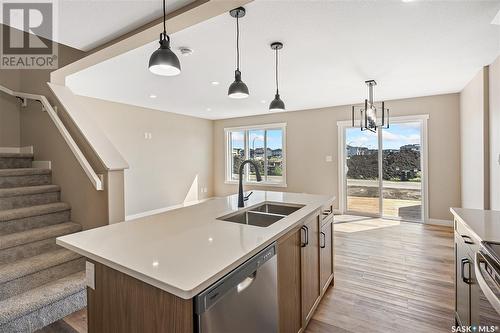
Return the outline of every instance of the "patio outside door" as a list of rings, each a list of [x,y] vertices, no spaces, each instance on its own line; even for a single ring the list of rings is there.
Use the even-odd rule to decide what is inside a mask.
[[[391,120],[390,128],[379,130],[375,133],[347,126],[345,122],[338,127],[343,133],[343,145],[341,175],[343,186],[343,203],[344,211],[348,214],[372,216],[422,222],[425,217],[425,193],[424,188],[425,154],[426,117],[402,117]]]

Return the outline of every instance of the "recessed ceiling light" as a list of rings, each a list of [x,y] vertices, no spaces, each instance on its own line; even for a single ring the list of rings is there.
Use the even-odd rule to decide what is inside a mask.
[[[261,100],[260,102],[263,104],[267,103],[266,102],[266,100]]]
[[[149,97],[153,99],[157,98],[157,95],[153,94],[150,94]]]
[[[212,109],[210,108],[206,108],[207,113],[208,112],[212,111]]]
[[[181,55],[185,56],[189,56],[193,54],[194,53],[193,49],[186,47],[180,47],[179,50],[181,53]]]
[[[214,86],[216,86],[220,84],[221,83],[217,81],[213,81],[210,83]]]
[[[405,3],[413,2],[416,0],[400,0]]]
[[[159,266],[159,262],[157,261],[153,261],[152,266],[154,267],[158,267]]]

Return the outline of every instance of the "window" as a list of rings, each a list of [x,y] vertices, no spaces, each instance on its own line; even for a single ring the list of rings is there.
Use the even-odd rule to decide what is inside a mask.
[[[258,166],[262,178],[261,182],[256,183],[256,172],[253,165],[246,164],[244,174],[244,183],[254,183],[266,185],[286,186],[285,159],[285,148],[286,124],[270,124],[250,127],[225,128],[226,146],[226,182],[237,182],[239,177],[238,173],[241,162],[247,159],[253,160]]]

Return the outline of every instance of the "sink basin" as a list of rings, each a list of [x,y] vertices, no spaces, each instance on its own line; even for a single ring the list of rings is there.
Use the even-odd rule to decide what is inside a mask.
[[[229,214],[218,218],[219,220],[262,227],[267,227],[305,206],[301,205],[265,203],[258,206],[250,208],[247,210]]]
[[[303,205],[298,205],[286,204],[288,205],[269,203],[265,203],[261,205],[250,209],[250,211],[260,212],[274,214],[282,215],[286,216],[289,215],[303,207],[305,206]]]
[[[245,211],[235,214],[231,214],[230,216],[224,217],[219,218],[220,220],[250,225],[262,227],[267,227],[285,217],[286,216],[280,215],[268,214],[264,213],[249,211]]]

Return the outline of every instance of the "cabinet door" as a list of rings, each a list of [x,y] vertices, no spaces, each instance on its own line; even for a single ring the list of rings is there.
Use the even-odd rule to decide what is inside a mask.
[[[472,268],[467,246],[459,235],[455,233],[455,260],[456,272],[455,278],[456,282],[455,285],[456,289],[455,296],[455,306],[456,314],[459,320],[459,324],[467,326],[471,324],[470,311],[471,300],[470,293],[470,286],[469,282],[471,269]]]
[[[319,243],[320,247],[320,278],[321,294],[324,294],[328,287],[330,283],[330,279],[333,274],[333,219],[329,219],[321,228]]]
[[[302,326],[301,307],[301,229],[295,229],[280,239],[277,245],[278,279],[278,293],[279,315],[279,333],[295,333],[299,332]]]
[[[311,317],[315,306],[320,296],[319,271],[319,215],[315,215],[304,224],[306,240],[302,245],[301,257],[302,261],[301,265],[302,289],[302,312],[303,326],[305,326]]]

